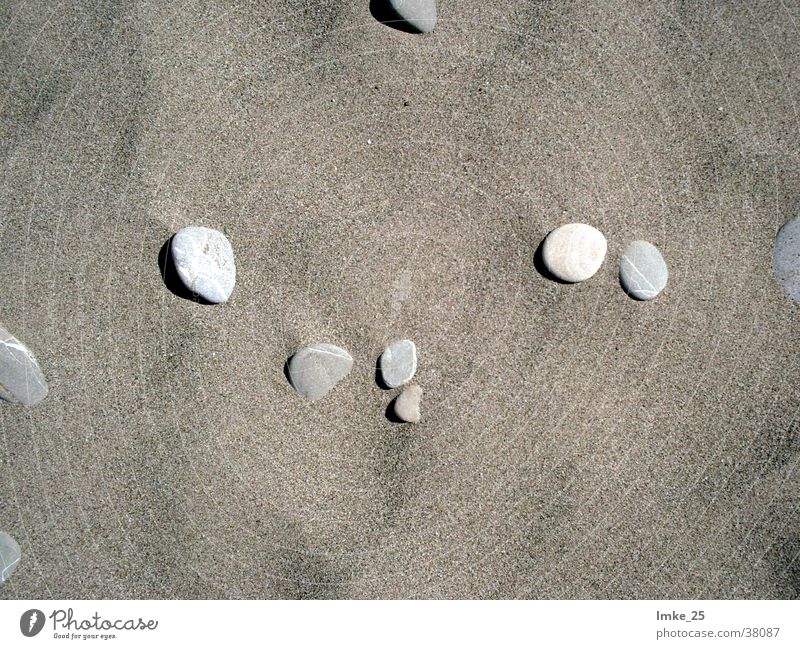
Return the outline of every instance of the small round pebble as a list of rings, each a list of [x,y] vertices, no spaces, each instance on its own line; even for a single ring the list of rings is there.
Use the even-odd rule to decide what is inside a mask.
[[[411,385],[406,387],[400,395],[395,399],[394,410],[395,414],[400,420],[410,423],[417,423],[421,420],[420,408],[420,404],[423,392],[422,388],[417,385]]]
[[[34,356],[26,346],[0,326],[0,399],[12,402],[18,402],[26,406],[34,405],[44,399],[48,392],[47,382]]]
[[[396,341],[387,347],[380,356],[379,363],[383,381],[389,388],[396,388],[406,383],[412,379],[416,371],[417,363],[416,345],[413,341],[405,339]]]
[[[542,252],[542,259],[549,272],[562,281],[574,283],[583,281],[593,276],[601,266],[605,257],[607,249],[607,243],[603,234],[595,228],[589,225],[581,223],[569,223],[561,226],[549,233],[544,242]]]
[[[191,226],[183,229],[174,235],[170,248],[174,266],[182,282],[190,291],[211,303],[226,303],[230,297],[236,282],[236,271],[233,250],[229,240],[219,231],[204,227]]]
[[[353,359],[347,351],[337,346],[327,343],[318,344],[298,350],[291,358],[288,364],[288,371],[291,384],[299,394],[313,401],[320,399],[326,395],[335,385],[351,371],[353,364]]]
[[[390,7],[409,29],[421,33],[427,33],[432,32],[435,27],[437,20],[437,8],[435,0],[389,0]]]
[[[21,548],[11,536],[4,532],[0,532],[0,584],[6,581],[16,569],[19,563],[21,556]]]
[[[633,298],[639,300],[650,300],[655,298],[666,286],[668,278],[668,268],[659,250],[652,244],[646,241],[639,240],[631,242],[624,252],[621,260],[619,272],[620,282],[627,293]]]
[[[795,300],[800,302],[800,216],[789,221],[782,226],[775,237],[773,252],[773,269],[781,286],[788,296]]]

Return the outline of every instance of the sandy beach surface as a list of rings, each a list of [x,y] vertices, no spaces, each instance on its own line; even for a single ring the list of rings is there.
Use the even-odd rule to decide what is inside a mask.
[[[784,295],[771,270],[773,237],[785,220],[800,215],[800,8],[796,2],[526,2],[439,0],[439,23],[431,35],[406,34],[375,21],[367,1],[20,2],[0,3],[0,323],[33,350],[50,384],[49,396],[31,409],[0,403],[0,528],[20,542],[24,560],[0,592],[4,598],[792,598],[800,591],[798,460],[800,456],[800,305]],[[158,256],[170,235],[190,224],[223,230],[236,251],[237,285],[227,305],[202,305],[175,294],[163,280]],[[576,285],[558,284],[538,273],[533,254],[549,230],[572,221],[590,223],[606,234],[609,255],[595,277]],[[416,382],[424,388],[421,424],[400,426],[385,417],[395,394],[376,385],[375,361],[388,342],[410,337],[420,351]],[[351,374],[320,402],[305,401],[287,384],[283,363],[296,348],[321,341],[342,346],[356,359]],[[651,240],[669,263],[670,282],[656,301],[636,303],[621,290],[617,276],[620,254],[632,239]]]

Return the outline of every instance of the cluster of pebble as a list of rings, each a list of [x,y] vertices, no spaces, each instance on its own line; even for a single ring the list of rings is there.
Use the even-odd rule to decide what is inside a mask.
[[[417,363],[417,354],[415,342],[407,339],[394,342],[383,351],[378,362],[383,382],[388,389],[398,388],[408,384],[416,373]],[[420,404],[423,392],[419,385],[408,385],[394,401],[393,408],[395,414],[401,421],[416,423],[420,421]]]
[[[287,366],[290,383],[300,395],[314,401],[321,399],[340,381],[350,373],[353,365],[353,358],[345,349],[329,343],[320,343],[302,348],[289,358]],[[378,361],[381,379],[387,389],[397,388],[408,384],[416,373],[417,361],[416,345],[413,341],[405,339],[394,342],[384,349]],[[423,389],[417,385],[408,385],[393,402],[393,410],[398,419],[405,422],[416,423],[420,421],[420,403]]]
[[[560,226],[548,234],[542,246],[542,259],[549,273],[565,282],[575,283],[587,280],[599,270],[605,258],[607,250],[607,243],[603,234],[592,226],[581,223],[571,223]],[[638,300],[652,300],[666,287],[668,276],[667,266],[659,250],[652,244],[646,241],[633,241],[623,253],[619,268],[620,282],[627,294]]]
[[[192,226],[183,229],[172,237],[170,248],[172,263],[181,281],[193,294],[210,303],[218,304],[227,302],[235,286],[236,272],[233,250],[229,241],[222,233],[212,229]],[[314,401],[321,399],[340,381],[351,372],[354,358],[345,350],[333,344],[322,342],[297,350],[288,360],[287,369],[291,385],[302,396]],[[409,382],[416,370],[416,346],[411,340],[399,340],[385,349],[379,360],[383,381],[389,388],[396,388]],[[422,391],[418,386],[409,386],[394,402],[395,415],[403,421],[415,423],[420,420],[419,407]]]

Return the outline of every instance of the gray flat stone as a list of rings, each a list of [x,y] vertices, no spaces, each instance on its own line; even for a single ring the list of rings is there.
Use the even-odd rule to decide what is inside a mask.
[[[21,558],[21,551],[20,547],[12,537],[4,532],[0,532],[0,584],[6,581],[13,573],[16,569]]]
[[[192,226],[182,229],[173,237],[170,250],[175,268],[183,284],[195,294],[212,303],[224,303],[228,301],[235,285],[236,271],[233,250],[229,240],[220,232],[209,228]]]
[[[28,348],[0,326],[0,398],[8,401],[17,402],[27,406],[33,405],[41,401],[48,394],[48,387],[44,376],[36,360]]]
[[[427,33],[432,32],[435,27],[437,20],[437,8],[435,0],[389,0],[389,6],[405,24],[408,28],[420,33]]]
[[[353,365],[353,359],[345,349],[327,343],[321,343],[298,350],[291,358],[288,365],[288,370],[291,384],[299,394],[311,400],[317,400],[323,397],[343,378],[349,373]]]
[[[416,345],[413,341],[405,339],[394,342],[385,349],[381,355],[379,361],[382,379],[387,386],[391,388],[399,387],[412,379],[416,371],[417,363]]]
[[[630,243],[624,252],[620,264],[619,274],[621,283],[626,292],[632,297],[639,300],[650,300],[655,298],[666,286],[668,278],[668,268],[659,250],[652,244],[646,241],[637,240]]]
[[[607,249],[607,243],[603,234],[598,230],[590,225],[579,223],[571,223],[560,226],[549,233],[544,242],[542,250],[542,259],[549,272],[563,281],[572,283],[586,280],[593,276],[601,266],[605,257]]]
[[[417,423],[421,420],[420,408],[420,404],[423,392],[422,388],[417,385],[410,385],[405,388],[395,401],[394,407],[394,411],[397,417],[405,422],[412,423]]]
[[[778,232],[775,238],[773,250],[773,269],[778,280],[786,294],[796,301],[800,301],[800,216],[784,224]]]

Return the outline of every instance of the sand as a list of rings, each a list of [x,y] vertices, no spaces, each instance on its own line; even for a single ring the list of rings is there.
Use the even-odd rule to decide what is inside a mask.
[[[499,0],[440,0],[438,28],[430,35],[405,34],[376,22],[366,2],[86,2],[4,4],[0,10],[0,252],[3,263],[0,322],[34,351],[51,385],[47,400],[29,409],[0,404],[0,526],[22,545],[23,562],[0,592],[2,598],[788,598],[800,590],[798,479],[800,448],[800,305],[783,294],[771,271],[772,239],[782,223],[799,213],[800,11],[795,3],[504,2]],[[168,290],[158,256],[169,236],[188,224],[218,228],[233,242],[238,286],[225,306],[197,304]],[[606,263],[582,285],[559,285],[536,271],[533,254],[550,229],[573,220],[598,226],[610,242]],[[352,374],[319,403],[302,400],[287,383],[283,364],[295,348],[323,341],[345,347],[356,359]],[[385,417],[396,393],[376,386],[375,363],[386,343],[410,337],[420,351],[416,381],[425,389],[422,423],[402,426]],[[654,242],[669,264],[670,282],[654,302],[636,303],[618,286],[617,263],[626,245],[637,238]]]

